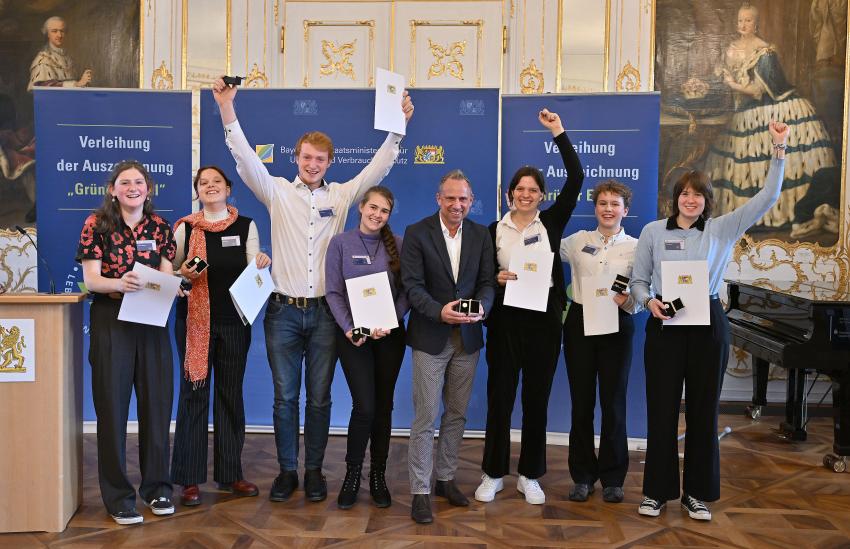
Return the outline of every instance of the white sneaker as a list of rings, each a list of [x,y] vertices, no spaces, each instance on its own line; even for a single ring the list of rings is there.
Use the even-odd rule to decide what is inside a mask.
[[[477,500],[483,502],[490,502],[494,500],[496,493],[497,493],[503,490],[503,482],[502,478],[491,478],[486,474],[482,474],[482,479],[481,483],[475,492],[474,497]]]
[[[524,495],[527,503],[535,505],[545,504],[545,495],[537,480],[535,479],[529,479],[522,475],[520,475],[517,484],[517,490]]]

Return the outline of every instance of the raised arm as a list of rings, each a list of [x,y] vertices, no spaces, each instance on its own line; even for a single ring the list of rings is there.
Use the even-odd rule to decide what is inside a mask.
[[[343,190],[350,193],[349,203],[358,202],[369,188],[379,184],[389,172],[398,156],[400,142],[403,136],[389,132],[384,142],[371,160],[357,176],[342,185]],[[412,118],[414,106],[408,92],[404,90],[401,107],[407,123]]]
[[[214,98],[218,106],[225,132],[226,143],[235,161],[238,174],[255,195],[266,207],[270,206],[274,191],[274,179],[247,140],[242,130],[235,113],[234,101],[238,88],[227,86],[220,77],[214,81],[212,88]]]
[[[558,196],[555,201],[547,210],[550,214],[555,216],[556,222],[562,232],[576,206],[583,181],[584,175],[580,160],[569,139],[558,114],[544,109],[537,115],[540,123],[552,132],[554,142],[557,146],[567,173],[567,177]]]
[[[779,198],[784,174],[784,168],[785,148],[790,129],[787,124],[771,121],[769,127],[773,156],[764,184],[761,190],[747,202],[732,212],[718,217],[713,220],[713,229],[723,239],[729,241],[737,240],[750,227],[763,217]]]

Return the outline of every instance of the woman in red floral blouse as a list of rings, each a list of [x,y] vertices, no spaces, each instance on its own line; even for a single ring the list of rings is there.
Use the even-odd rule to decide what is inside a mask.
[[[169,223],[156,214],[150,199],[153,183],[145,167],[135,160],[118,162],[112,170],[102,205],[85,220],[76,257],[82,264],[85,283],[93,298],[90,315],[90,345],[89,358],[92,368],[92,393],[97,416],[99,480],[102,497],[107,510],[118,524],[142,523],[143,517],[135,510],[135,489],[127,478],[125,465],[126,427],[131,391],[135,388],[138,405],[140,462],[142,477],[139,494],[155,515],[166,515],[174,512],[169,474],[169,431],[173,393],[173,364],[168,328],[125,322],[117,319],[123,294],[139,290],[142,282],[132,268],[138,262],[163,272],[172,273],[171,261],[175,254],[175,243]]]

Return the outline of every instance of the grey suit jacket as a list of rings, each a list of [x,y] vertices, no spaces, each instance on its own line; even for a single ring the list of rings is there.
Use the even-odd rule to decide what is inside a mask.
[[[454,281],[448,252],[437,213],[409,226],[405,233],[401,259],[401,275],[412,308],[407,329],[407,344],[414,349],[436,355],[443,350],[451,333],[452,326],[441,321],[440,313],[446,303],[459,299],[479,299],[486,313],[490,312],[493,304],[495,288],[493,244],[486,227],[468,220],[464,220],[458,279]],[[484,343],[482,327],[479,323],[460,325],[464,351],[470,353],[480,350]]]

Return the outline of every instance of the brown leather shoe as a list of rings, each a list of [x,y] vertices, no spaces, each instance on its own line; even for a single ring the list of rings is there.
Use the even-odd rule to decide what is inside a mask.
[[[195,506],[200,505],[201,501],[200,496],[200,491],[198,485],[187,485],[182,487],[181,501],[182,505],[187,506]]]
[[[219,489],[225,491],[230,492],[239,497],[252,497],[257,496],[259,492],[258,487],[254,484],[245,480],[238,480],[232,483],[219,483]]]

